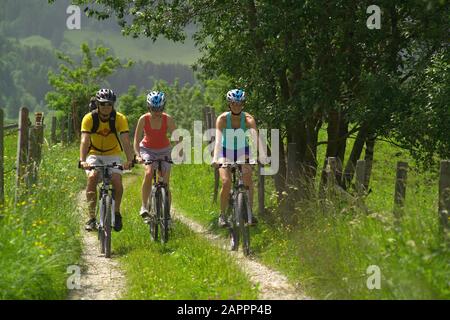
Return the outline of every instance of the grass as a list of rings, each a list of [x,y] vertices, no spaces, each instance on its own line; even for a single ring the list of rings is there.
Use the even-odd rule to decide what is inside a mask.
[[[81,246],[79,230],[79,218],[76,214],[76,196],[83,180],[83,174],[75,165],[73,159],[77,159],[77,147],[63,148],[59,145],[51,147],[44,146],[43,153],[43,159],[39,173],[39,180],[37,184],[32,186],[31,194],[21,199],[14,210],[14,167],[16,143],[17,139],[16,134],[5,137],[5,193],[6,199],[3,211],[4,217],[0,221],[0,299],[65,299],[67,292],[66,283],[68,266],[78,264],[81,251]]]
[[[168,299],[172,300],[221,299],[256,299],[258,291],[230,257],[220,249],[213,246],[206,240],[191,231],[185,226],[178,222],[174,222],[172,232],[168,243],[164,245],[158,242],[151,241],[147,225],[143,224],[138,214],[140,206],[140,190],[143,171],[138,169],[127,185],[122,210],[124,214],[124,227],[122,232],[113,236],[113,253],[119,256],[126,273],[127,283],[127,292],[124,299]]]
[[[374,214],[367,215],[337,200],[327,203],[325,208],[316,201],[297,203],[295,210],[288,213],[299,222],[294,226],[284,224],[279,217],[285,214],[273,194],[273,182],[268,178],[266,202],[272,212],[270,218],[252,229],[252,248],[257,259],[286,274],[292,283],[301,285],[310,296],[322,299],[449,299],[450,254],[439,236],[437,208],[437,172],[420,172],[407,153],[384,142],[376,142],[371,184],[372,191],[365,201]],[[172,177],[173,202],[190,217],[218,232],[216,221],[219,210],[218,204],[212,204],[213,172],[207,165],[189,166],[175,166]],[[396,162],[401,160],[410,162],[405,208],[400,231],[395,228],[392,213]],[[366,272],[371,265],[379,266],[381,273],[381,289],[369,290],[367,284],[370,274]],[[319,163],[323,163],[325,148],[318,151]],[[353,142],[349,139],[347,151],[350,152]]]

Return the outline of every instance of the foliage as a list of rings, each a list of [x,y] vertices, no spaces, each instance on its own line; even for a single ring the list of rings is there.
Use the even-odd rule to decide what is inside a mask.
[[[86,113],[90,98],[94,95],[101,85],[106,85],[105,78],[113,73],[119,68],[127,68],[133,64],[130,60],[127,64],[122,64],[118,59],[108,54],[109,49],[101,46],[93,49],[94,54],[86,43],[81,45],[82,59],[80,63],[62,53],[57,54],[58,59],[62,62],[59,66],[59,74],[50,71],[48,75],[49,83],[54,87],[55,91],[48,92],[46,95],[46,100],[50,109],[55,110],[61,110],[68,114],[72,109],[73,105],[78,106],[78,110],[82,109]]]
[[[2,210],[3,217],[0,221],[0,299],[65,299],[67,295],[67,268],[71,265],[78,265],[81,252],[81,240],[79,232],[80,217],[77,208],[77,196],[84,180],[84,173],[73,164],[77,158],[78,148],[63,148],[59,145],[48,147],[44,146],[43,153],[43,160],[40,167],[38,183],[32,187],[29,196],[17,203],[18,207],[14,208],[14,192],[15,170],[8,170],[14,166],[17,136],[6,136],[5,147],[5,166],[7,170],[5,177],[5,206]]]

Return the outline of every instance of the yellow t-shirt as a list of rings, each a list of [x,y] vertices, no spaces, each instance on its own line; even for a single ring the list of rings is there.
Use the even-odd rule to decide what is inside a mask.
[[[93,126],[93,121],[92,114],[88,112],[83,118],[81,126],[81,132],[85,132],[90,133],[91,144],[88,155],[121,155],[121,149],[118,141],[115,134],[111,130],[109,124],[109,120],[104,122],[99,117],[99,126],[96,133],[91,133]],[[115,123],[117,134],[120,138],[120,134],[124,133],[129,132],[129,128],[127,118],[122,114],[116,111],[116,118]]]

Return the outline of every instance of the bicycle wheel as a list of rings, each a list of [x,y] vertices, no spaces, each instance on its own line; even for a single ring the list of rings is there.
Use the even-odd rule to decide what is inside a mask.
[[[99,203],[97,207],[99,211],[99,218],[100,223],[98,227],[98,236],[100,253],[103,254],[105,253],[105,241],[104,243],[105,237],[103,225],[104,217],[104,213],[106,209],[104,205],[104,200],[102,196],[99,200]]]
[[[158,213],[159,209],[158,208],[158,192],[153,192],[152,190],[151,203],[151,209],[149,223],[149,227],[151,239],[154,241],[158,241],[158,224],[157,217],[159,216]]]
[[[161,207],[160,216],[161,238],[161,242],[166,244],[169,238],[169,231],[170,211],[170,207],[169,200],[166,188],[162,187],[160,190],[160,209]]]
[[[111,231],[112,207],[112,200],[110,195],[106,195],[104,198],[105,204],[104,226],[104,237],[105,235],[104,241],[105,255],[106,259],[111,257]]]
[[[246,197],[245,193],[240,192],[238,195],[237,200],[237,214],[239,221],[239,225],[240,233],[242,236],[242,242],[243,252],[246,257],[250,254],[250,235],[247,216],[247,206]]]
[[[236,206],[233,200],[232,202],[231,200],[230,205],[228,210],[229,210],[233,211],[231,215],[228,214],[228,217],[230,217],[229,225],[230,225],[229,229],[230,233],[230,246],[232,251],[237,251],[239,246],[239,229],[236,211]]]

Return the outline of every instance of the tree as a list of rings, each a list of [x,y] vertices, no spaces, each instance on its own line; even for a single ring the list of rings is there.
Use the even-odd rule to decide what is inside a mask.
[[[338,164],[344,168],[346,139],[357,132],[361,143],[356,144],[347,167],[352,170],[353,164],[360,156],[364,144],[373,146],[373,137],[392,134],[396,125],[392,118],[401,111],[414,105],[403,98],[410,92],[407,84],[431,64],[431,57],[442,50],[448,53],[448,3],[444,1],[402,1],[382,0],[377,3],[382,9],[382,31],[368,29],[366,25],[368,1],[341,0],[335,1],[271,1],[267,0],[225,1],[194,0],[190,1],[95,1],[79,0],[75,3],[88,5],[87,11],[89,15],[105,20],[115,14],[125,34],[135,37],[144,36],[155,40],[160,34],[175,41],[183,41],[186,36],[184,28],[193,22],[200,27],[193,37],[203,54],[197,65],[206,76],[226,75],[232,86],[243,87],[249,92],[248,108],[268,127],[281,129],[283,141],[297,143],[295,176],[301,176],[303,181],[315,179],[317,170],[317,148],[320,143],[327,143],[326,157],[338,157]],[[277,190],[282,191],[285,187],[285,147],[281,143],[279,153],[281,157],[279,174],[276,181]],[[318,141],[319,130],[326,124],[328,137],[326,141]],[[442,139],[442,136],[434,135],[433,139]],[[400,135],[407,132],[401,129]]]
[[[90,99],[102,85],[106,86],[105,78],[113,73],[119,68],[127,68],[132,65],[131,61],[124,64],[118,59],[108,54],[108,48],[102,47],[96,47],[93,54],[87,43],[83,43],[81,46],[82,55],[81,62],[77,63],[74,59],[60,52],[57,53],[57,58],[63,62],[59,66],[59,75],[49,70],[48,77],[49,84],[55,88],[55,90],[47,93],[45,98],[50,109],[63,111],[66,114],[73,114],[74,128],[79,131],[80,122],[82,117],[88,110],[88,105]]]

